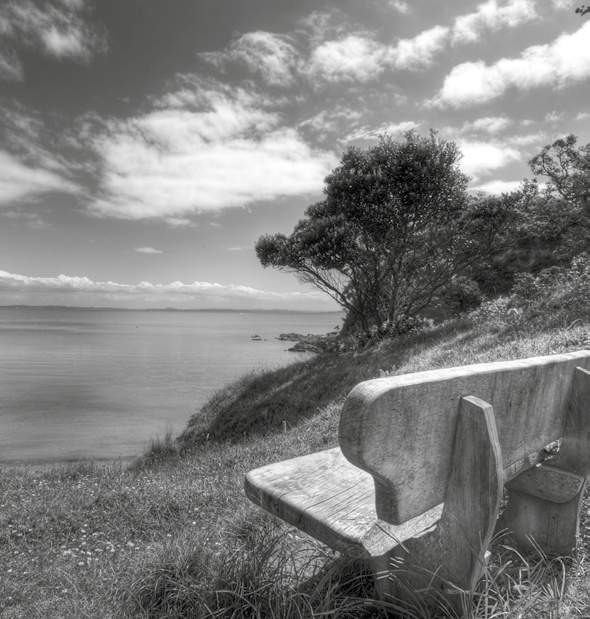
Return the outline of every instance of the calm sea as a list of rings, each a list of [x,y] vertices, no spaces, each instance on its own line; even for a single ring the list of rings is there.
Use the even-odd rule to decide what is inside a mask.
[[[272,367],[301,358],[297,353],[285,352],[292,344],[275,339],[282,333],[326,333],[340,323],[340,313],[314,314],[256,312],[195,312],[0,308],[0,464],[60,462],[85,458],[100,460],[124,459],[140,454],[151,438],[163,435],[169,427],[176,434],[182,431],[191,415],[199,410],[213,391],[250,369],[263,366]],[[259,335],[262,341],[252,341],[254,335]]]

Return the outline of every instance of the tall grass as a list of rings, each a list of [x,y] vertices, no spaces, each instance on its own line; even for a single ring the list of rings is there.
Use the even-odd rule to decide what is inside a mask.
[[[337,445],[338,420],[344,397],[355,383],[370,378],[459,365],[573,351],[587,347],[588,330],[585,324],[534,333],[462,320],[342,356],[319,356],[275,370],[248,375],[212,396],[202,415],[195,416],[179,442],[170,435],[153,441],[145,456],[128,468],[117,465],[101,467],[90,462],[40,471],[8,470],[0,471],[0,615],[1,619],[90,618],[304,617],[424,617],[451,616],[456,610],[427,604],[427,597],[411,589],[409,600],[375,601],[373,580],[362,564],[349,562],[248,503],[242,489],[244,474],[252,468]],[[507,555],[497,554],[497,573],[465,602],[475,617],[590,617],[586,575],[588,561],[582,556],[577,563],[541,558],[535,562],[503,550]],[[585,551],[587,538],[583,535],[581,549]]]

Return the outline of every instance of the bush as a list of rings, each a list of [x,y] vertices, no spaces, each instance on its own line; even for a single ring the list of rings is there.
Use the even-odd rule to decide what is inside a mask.
[[[562,327],[590,321],[590,255],[583,253],[573,259],[570,267],[551,267],[542,271],[536,277],[530,273],[520,273],[515,275],[515,282],[511,295],[486,301],[469,316],[480,323],[485,321],[502,326],[526,327],[530,329]]]
[[[452,280],[441,296],[441,300],[448,309],[455,315],[470,311],[476,308],[481,304],[483,297],[478,283],[472,279],[464,276],[460,276]]]

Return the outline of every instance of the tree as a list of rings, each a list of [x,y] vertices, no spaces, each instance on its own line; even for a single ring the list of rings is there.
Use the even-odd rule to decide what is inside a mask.
[[[590,205],[590,144],[576,148],[577,137],[571,134],[565,138],[556,140],[553,144],[545,146],[539,154],[528,162],[534,175],[544,175],[549,177],[548,192],[557,194],[567,201],[573,204],[580,204],[588,212]]]
[[[381,328],[385,325],[398,326],[431,305],[436,296],[460,270],[466,254],[461,216],[467,202],[466,187],[469,179],[457,168],[461,155],[455,143],[437,139],[433,131],[429,137],[421,137],[412,131],[405,134],[405,141],[397,142],[383,135],[376,146],[365,150],[351,146],[342,157],[341,164],[326,177],[323,201],[309,207],[290,235],[277,234],[261,236],[256,244],[257,255],[263,266],[295,274],[301,282],[313,284],[336,300],[347,312],[346,326],[354,325],[366,330],[373,326]]]
[[[584,14],[590,13],[590,6],[587,7],[583,5],[582,6],[578,8],[577,7],[575,12],[581,15],[586,15]]]

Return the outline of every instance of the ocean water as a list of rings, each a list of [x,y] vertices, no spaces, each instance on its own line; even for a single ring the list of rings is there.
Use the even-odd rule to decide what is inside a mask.
[[[189,417],[200,409],[212,392],[250,369],[261,367],[273,367],[301,358],[299,354],[285,351],[292,344],[275,339],[282,333],[326,333],[341,323],[340,313],[314,314],[259,312],[197,312],[0,308],[0,465],[49,463],[91,458],[98,460],[128,459],[142,452],[151,438],[162,436],[170,427],[175,435],[185,427]],[[254,335],[259,335],[262,341],[252,341]]]

